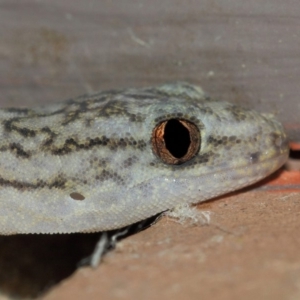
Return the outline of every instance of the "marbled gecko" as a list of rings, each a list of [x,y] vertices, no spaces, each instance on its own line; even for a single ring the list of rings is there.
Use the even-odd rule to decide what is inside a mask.
[[[251,184],[275,171],[286,161],[289,152],[287,138],[281,125],[272,116],[266,115],[225,102],[213,100],[204,94],[201,88],[185,83],[174,83],[155,87],[121,90],[113,90],[84,96],[61,103],[42,107],[0,109],[0,234],[35,233],[62,233],[104,231],[129,225],[181,204],[196,203]]]

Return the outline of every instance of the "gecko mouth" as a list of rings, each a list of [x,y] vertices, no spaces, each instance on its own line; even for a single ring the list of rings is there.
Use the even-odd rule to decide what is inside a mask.
[[[260,161],[254,162],[252,162],[252,164],[248,166],[241,167],[240,169],[244,168],[248,168],[251,169],[251,167],[255,168],[259,166],[261,166],[262,170],[265,170],[266,173],[263,175],[261,176],[263,177],[267,176],[275,171],[284,165],[284,164],[287,160],[289,155],[289,149],[278,155],[275,155],[266,159]]]
[[[258,161],[248,165],[244,165],[236,168],[226,168],[219,172],[215,173],[206,174],[207,178],[213,176],[215,180],[218,176],[220,182],[227,181],[234,182],[235,184],[231,189],[219,193],[227,192],[232,190],[239,189],[252,184],[268,176],[277,170],[284,165],[288,157],[289,151],[288,149],[279,155],[275,155],[271,157],[264,160]]]
[[[239,174],[244,174],[244,177],[251,177],[251,175],[257,177],[263,178],[269,175],[277,170],[284,165],[284,164],[287,160],[289,155],[289,150],[288,148],[280,154],[279,155],[277,154],[270,157],[262,160],[256,159],[253,160],[253,155],[251,158],[250,156],[251,164],[241,166],[234,169],[235,168],[229,168],[226,170],[221,171],[223,172],[232,172],[232,170],[234,170]]]

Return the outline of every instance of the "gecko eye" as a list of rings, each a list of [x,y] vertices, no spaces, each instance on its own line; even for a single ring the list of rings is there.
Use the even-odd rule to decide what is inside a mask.
[[[181,164],[189,160],[195,156],[198,152],[200,147],[201,139],[199,130],[197,126],[189,121],[181,119],[169,119],[158,124],[154,129],[152,133],[152,138],[151,140],[153,151],[156,155],[162,159],[162,161],[168,164]]]

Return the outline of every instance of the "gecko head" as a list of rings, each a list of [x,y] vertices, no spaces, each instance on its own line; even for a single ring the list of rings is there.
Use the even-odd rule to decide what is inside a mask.
[[[288,157],[289,150],[287,137],[281,124],[271,115],[260,114],[255,111],[237,106],[226,102],[214,101],[204,96],[200,89],[198,95],[194,94],[190,97],[181,98],[178,94],[169,98],[169,106],[166,102],[156,104],[152,111],[155,116],[152,121],[151,145],[153,154],[150,164],[161,181],[170,190],[177,195],[187,198],[187,202],[198,202],[251,184],[267,176],[282,166]],[[181,191],[189,191],[190,196],[182,195]]]

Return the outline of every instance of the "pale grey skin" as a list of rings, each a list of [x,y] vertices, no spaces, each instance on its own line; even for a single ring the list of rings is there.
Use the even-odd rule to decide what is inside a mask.
[[[0,234],[37,233],[63,233],[104,231],[126,226],[182,204],[197,203],[256,182],[281,167],[287,159],[289,150],[286,135],[281,125],[272,116],[262,115],[252,110],[240,108],[233,104],[211,99],[204,94],[201,88],[185,83],[174,83],[156,87],[102,92],[92,95],[84,96],[58,104],[30,109],[0,109]],[[155,155],[152,148],[151,137],[154,127],[163,120],[179,116],[183,119],[191,121],[199,126],[201,144],[199,152],[189,161],[180,165],[168,165]],[[84,196],[85,200],[74,200],[71,196],[73,192]]]

